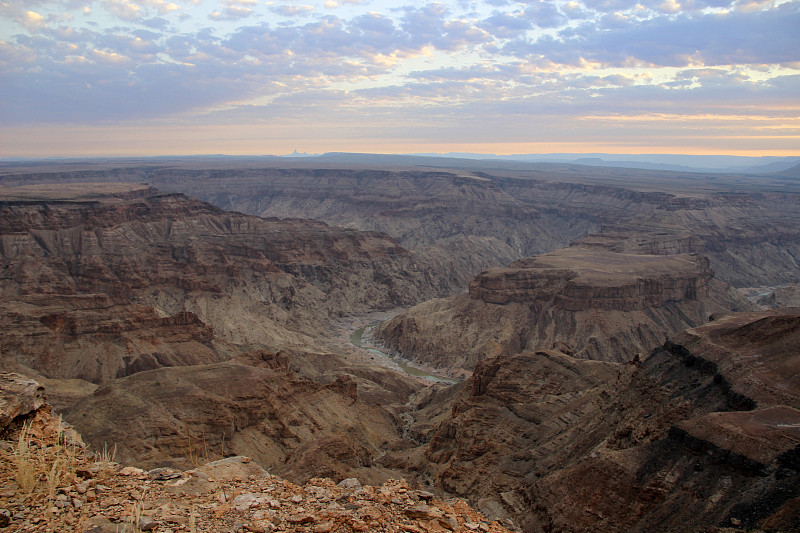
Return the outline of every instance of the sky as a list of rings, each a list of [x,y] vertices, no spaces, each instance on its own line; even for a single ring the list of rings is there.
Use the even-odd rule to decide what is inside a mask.
[[[0,158],[157,155],[318,153],[335,151],[380,153],[465,152],[506,154],[603,152],[632,154],[661,153],[800,156],[800,0],[489,0],[485,1],[331,0],[295,2],[243,0],[0,0]]]

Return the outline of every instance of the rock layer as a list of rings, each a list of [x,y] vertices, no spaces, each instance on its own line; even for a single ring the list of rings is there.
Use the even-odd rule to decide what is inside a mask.
[[[561,247],[572,241],[598,231],[619,244],[617,250],[648,254],[700,253],[708,257],[718,278],[741,288],[797,282],[800,277],[800,242],[796,230],[800,222],[800,196],[796,180],[763,175],[758,176],[663,172],[633,169],[429,158],[418,163],[426,167],[401,168],[402,163],[362,156],[372,167],[347,162],[352,156],[343,159],[333,156],[303,160],[114,161],[76,163],[70,171],[59,165],[6,165],[0,184],[57,183],[61,188],[81,181],[148,182],[165,191],[186,193],[226,209],[264,216],[316,218],[336,225],[388,232],[405,247],[445,267],[437,274],[451,288],[463,288],[479,270]]]
[[[712,275],[707,258],[684,255],[666,256],[654,256],[623,254],[602,250],[571,247],[552,253],[513,262],[506,268],[497,268],[481,272],[470,284],[469,297],[493,304],[551,302],[554,308],[572,311],[595,309],[630,311],[663,305],[667,301],[697,300],[707,296]]]
[[[753,308],[746,300],[712,277],[707,259],[694,255],[656,256],[624,254],[594,247],[575,246],[513,263],[508,267],[491,269],[480,273],[470,285],[469,295],[425,302],[397,316],[380,327],[379,336],[386,346],[408,358],[434,367],[471,369],[480,359],[527,350],[549,349],[557,345],[566,352],[580,358],[624,362],[661,344],[666,335],[703,323],[715,312]]]

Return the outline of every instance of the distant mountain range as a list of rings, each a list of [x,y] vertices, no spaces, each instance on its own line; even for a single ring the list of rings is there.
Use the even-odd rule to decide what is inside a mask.
[[[609,154],[601,153],[579,154],[558,153],[550,154],[513,154],[507,155],[463,153],[430,154],[406,154],[415,156],[451,157],[483,160],[490,159],[531,162],[565,163],[592,166],[620,167],[689,172],[716,172],[761,173],[779,172],[800,164],[800,157],[758,157],[736,156],[668,154]]]
[[[8,159],[0,157],[0,167],[15,166],[22,162],[28,165],[63,165],[111,162],[130,164],[146,164],[158,161],[184,161],[225,163],[230,161],[260,163],[267,161],[293,160],[293,164],[313,161],[340,164],[410,166],[484,169],[500,165],[506,169],[528,169],[534,164],[565,165],[580,165],[590,167],[609,167],[678,172],[744,174],[777,174],[783,177],[798,177],[800,161],[800,155],[793,157],[764,157],[674,154],[617,154],[595,153],[511,154],[506,155],[471,153],[429,153],[383,154],[348,152],[309,153],[295,151],[289,154],[281,155],[234,155],[216,154],[194,155],[175,155],[111,158],[82,158]]]

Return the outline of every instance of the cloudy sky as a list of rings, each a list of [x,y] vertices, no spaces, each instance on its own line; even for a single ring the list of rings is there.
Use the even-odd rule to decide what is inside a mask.
[[[557,152],[692,153],[754,155],[800,155],[800,0],[508,0],[462,1],[308,0],[301,2],[241,0],[0,0],[0,157],[185,154],[275,154],[338,151],[393,153],[430,152],[541,153]]]

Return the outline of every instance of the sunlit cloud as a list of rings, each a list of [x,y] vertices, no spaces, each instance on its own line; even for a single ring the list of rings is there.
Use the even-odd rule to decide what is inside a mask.
[[[113,65],[122,65],[126,64],[130,62],[130,58],[113,52],[108,52],[100,50],[93,50],[92,52],[95,60],[99,63],[103,63]]]
[[[44,26],[45,22],[45,18],[37,12],[31,11],[26,11],[19,21],[22,25],[30,31],[36,31],[40,29]]]
[[[103,4],[106,10],[115,16],[127,21],[132,21],[139,17],[141,13],[141,7],[134,3],[121,0],[110,0]]]
[[[682,7],[680,3],[676,0],[665,0],[658,6],[661,11],[668,13],[676,13],[680,11]]]

